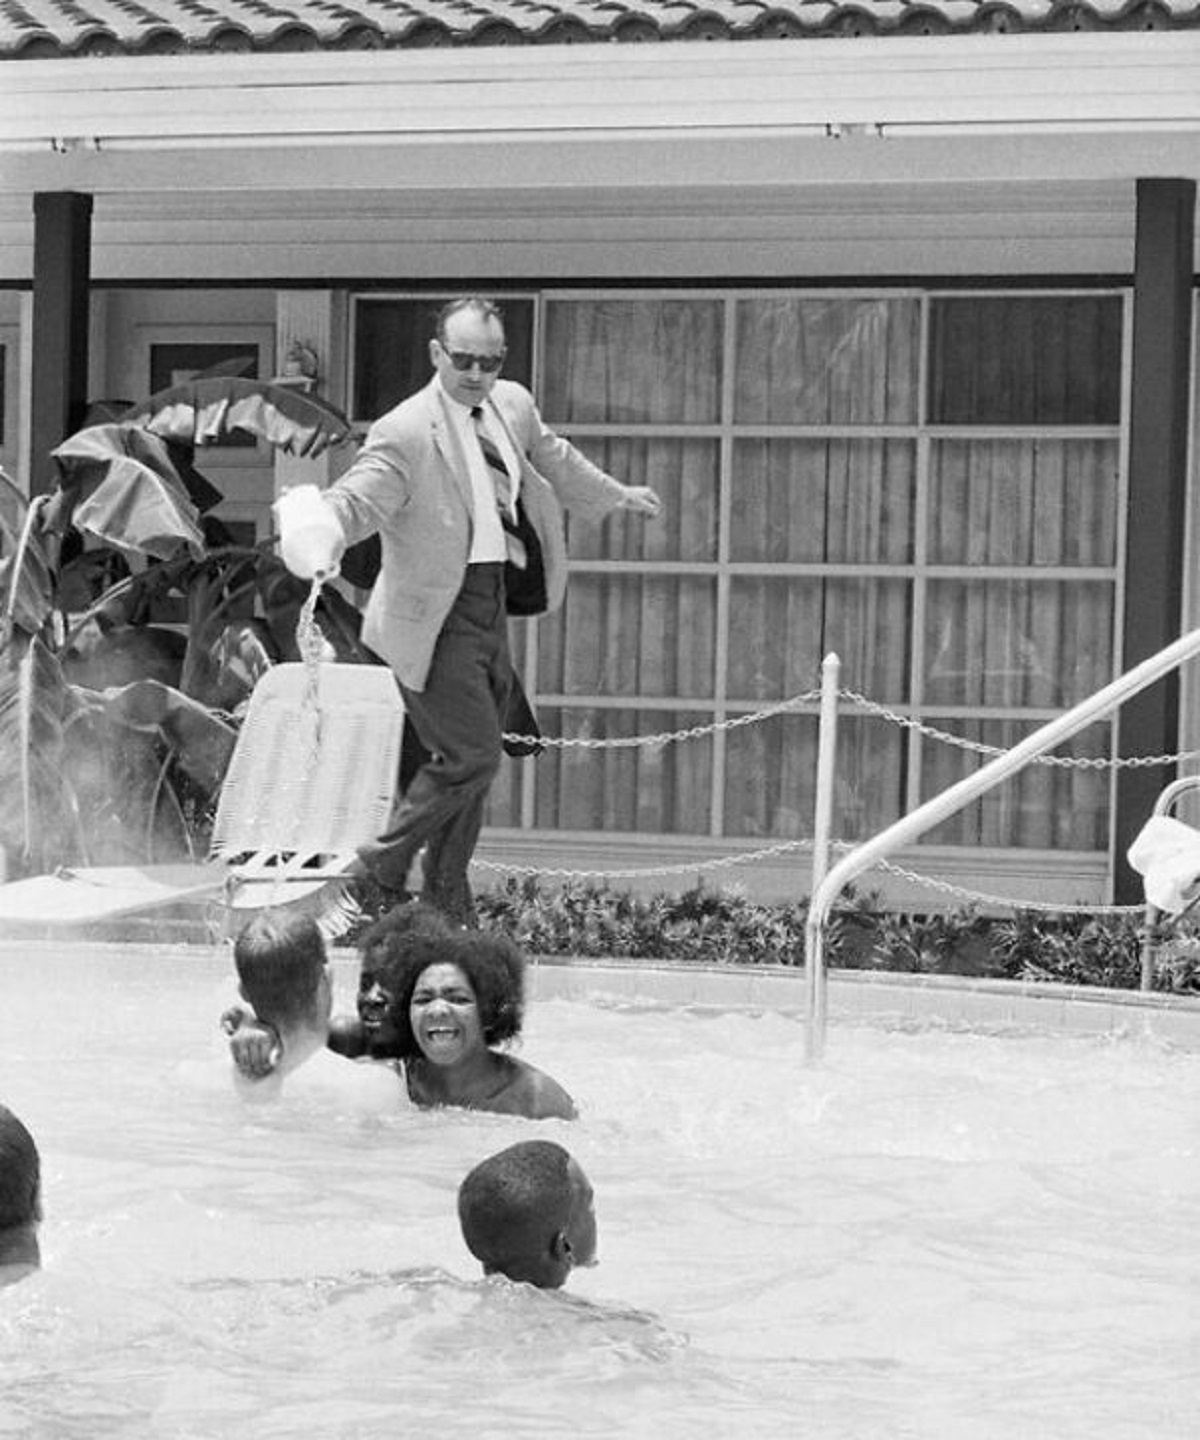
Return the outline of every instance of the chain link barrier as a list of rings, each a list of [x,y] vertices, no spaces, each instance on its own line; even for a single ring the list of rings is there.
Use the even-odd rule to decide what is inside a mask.
[[[902,715],[854,691],[838,690],[838,696],[866,712],[945,744],[991,757],[1006,753],[1006,749],[940,730],[913,717]],[[1032,757],[1029,763],[1085,770],[1130,769],[1164,766],[1200,757],[1200,750],[1191,750],[1172,755],[1121,757],[1076,757],[1045,754]]]
[[[701,725],[645,735],[604,738],[531,736],[506,731],[502,739],[511,743],[563,749],[574,748],[587,749],[655,747],[702,738],[720,732],[757,724],[782,714],[795,713],[819,701],[821,692],[817,689],[808,691],[755,712]],[[992,758],[1007,752],[1004,748],[941,730],[914,717],[904,715],[849,689],[838,689],[838,698],[867,713],[941,743]],[[1200,748],[1171,754],[1125,757],[1037,755],[1029,763],[1085,770],[1128,769],[1159,767],[1200,758]]]
[[[983,905],[1052,914],[1085,913],[1092,915],[1143,915],[1145,907],[1140,905],[1067,904],[1008,898],[978,891],[914,872],[887,860],[879,860],[872,868],[885,871],[934,891],[962,900],[964,904]]]
[[[778,855],[813,849],[812,839],[798,839],[778,843],[750,852],[741,852],[689,862],[681,862],[657,866],[596,870],[575,870],[516,865],[473,859],[471,863],[481,869],[528,878],[537,877],[572,880],[661,877],[686,875],[755,862]]]
[[[551,748],[572,748],[589,749],[655,747],[702,738],[720,731],[727,731],[759,723],[781,714],[791,713],[820,699],[820,689],[806,692],[754,713],[729,718],[725,720],[650,735],[606,738],[531,736],[506,732],[502,738],[507,742]]]
[[[699,874],[756,862],[779,855],[812,850],[814,843],[810,838],[777,843],[754,851],[657,866],[588,870],[519,865],[475,859],[471,863],[474,868],[519,878],[540,878],[579,882],[625,879],[665,878]],[[1052,914],[1128,915],[1145,913],[1142,905],[1108,906],[1093,903],[1066,904],[999,896],[921,874],[883,858],[871,867],[970,905]],[[857,848],[853,842],[833,841],[829,848],[847,852]]]
[[[473,859],[476,868],[516,877],[579,881],[678,877],[754,863],[783,854],[814,849],[811,838],[778,842],[757,850],[657,866],[587,870],[516,865]],[[505,741],[541,744],[542,748],[586,749],[662,747],[760,723],[777,716],[797,712],[820,701],[821,689],[813,689],[755,712],[705,724],[647,735],[605,738],[528,736],[506,732]],[[1054,914],[1131,915],[1145,912],[1142,905],[1061,904],[999,896],[924,875],[883,859],[872,867],[966,904]],[[900,713],[849,689],[838,689],[837,697],[862,711],[938,742],[989,757],[1005,754],[1005,749],[947,732]],[[1172,755],[1109,757],[1035,756],[1030,763],[1088,770],[1159,767],[1200,758],[1199,748]],[[854,842],[834,841],[829,848],[846,851],[856,848]]]

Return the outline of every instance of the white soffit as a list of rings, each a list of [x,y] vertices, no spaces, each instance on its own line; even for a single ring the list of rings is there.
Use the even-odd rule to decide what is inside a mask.
[[[702,136],[769,133],[887,135],[1086,131],[1186,131],[1200,127],[1200,31],[870,38],[818,42],[768,41],[691,44],[499,47],[371,52],[92,58],[15,62],[0,65],[0,148],[92,152],[161,147],[191,151],[226,146],[322,145],[369,141],[409,144],[430,138],[496,140],[535,136]]]

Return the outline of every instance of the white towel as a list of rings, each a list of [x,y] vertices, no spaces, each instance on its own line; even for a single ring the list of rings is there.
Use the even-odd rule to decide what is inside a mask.
[[[1163,912],[1174,915],[1181,914],[1200,897],[1200,831],[1171,817],[1156,814],[1150,818],[1128,849],[1127,856],[1130,866],[1143,876],[1146,901]]]

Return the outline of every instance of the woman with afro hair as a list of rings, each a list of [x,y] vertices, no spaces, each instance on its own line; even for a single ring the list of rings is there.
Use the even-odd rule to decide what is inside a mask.
[[[362,939],[363,969],[387,998],[382,1015],[383,1032],[371,1051],[376,1055],[382,1038],[403,1065],[409,1096],[420,1107],[448,1105],[535,1118],[575,1118],[576,1109],[569,1094],[551,1077],[502,1048],[520,1036],[524,1012],[524,954],[515,943],[502,935],[478,930],[446,930],[443,934],[396,924],[412,906],[382,918]],[[360,990],[360,1012],[365,1022],[378,1011],[380,1001]]]

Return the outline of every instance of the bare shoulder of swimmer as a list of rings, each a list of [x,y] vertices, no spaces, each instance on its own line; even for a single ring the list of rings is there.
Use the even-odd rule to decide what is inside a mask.
[[[367,1032],[362,1022],[356,1015],[338,1015],[331,1017],[327,1042],[329,1049],[340,1055],[352,1058],[358,1058],[370,1055],[371,1049]]]
[[[531,1119],[576,1119],[578,1112],[572,1097],[555,1079],[527,1062],[509,1055],[506,1059],[512,1068],[512,1079],[499,1098],[503,1103],[503,1113],[519,1114]]]

